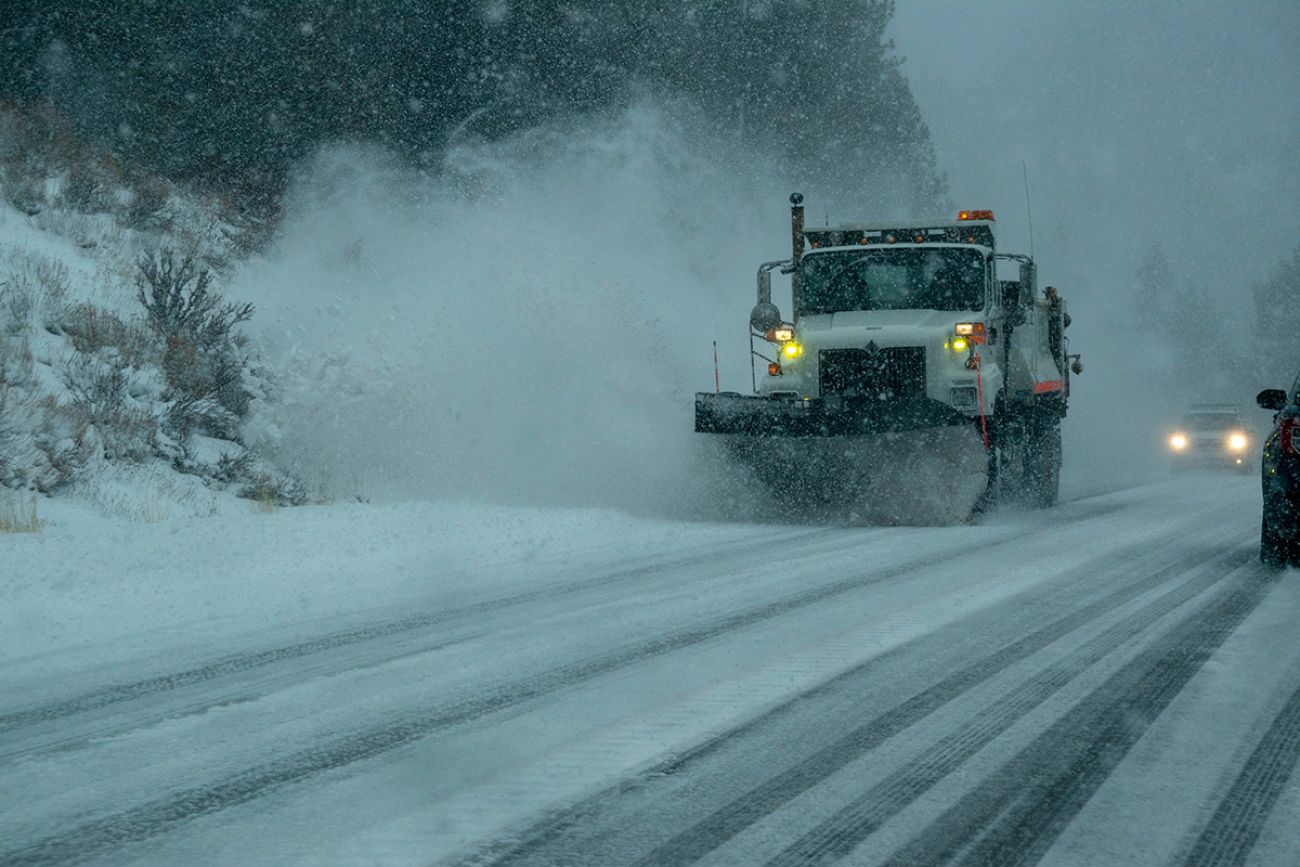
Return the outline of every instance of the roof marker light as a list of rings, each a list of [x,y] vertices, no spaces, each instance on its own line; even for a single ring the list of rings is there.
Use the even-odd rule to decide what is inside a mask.
[[[964,210],[959,212],[958,217],[958,221],[981,220],[995,221],[993,210]]]

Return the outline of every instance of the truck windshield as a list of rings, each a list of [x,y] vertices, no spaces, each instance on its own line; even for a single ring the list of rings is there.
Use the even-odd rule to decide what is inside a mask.
[[[887,309],[980,310],[984,307],[985,261],[980,251],[959,248],[877,248],[867,250],[833,251],[808,255],[802,260],[799,311],[803,315],[850,311]]]

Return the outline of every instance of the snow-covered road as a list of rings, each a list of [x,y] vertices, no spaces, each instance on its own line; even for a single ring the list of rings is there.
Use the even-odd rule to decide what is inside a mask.
[[[1300,573],[1267,573],[1257,562],[1258,480],[1198,475],[1069,501],[1043,514],[998,513],[973,526],[928,529],[684,524],[605,513],[445,506],[339,507],[178,521],[121,531],[70,511],[36,537],[0,537],[6,568],[0,662],[0,862],[676,864],[826,863],[1300,864]]]

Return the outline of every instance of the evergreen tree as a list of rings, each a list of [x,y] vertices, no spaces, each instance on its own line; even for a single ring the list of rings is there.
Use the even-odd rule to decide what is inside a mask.
[[[920,211],[937,204],[944,192],[924,123],[884,31],[893,13],[893,0],[786,0],[642,0],[633,4],[596,0],[539,0],[529,3],[476,0],[250,0],[237,4],[189,0],[7,0],[0,8],[0,99],[53,105],[89,135],[122,156],[172,177],[254,196],[278,192],[292,164],[321,143],[340,140],[376,141],[415,160],[435,161],[450,141],[468,136],[494,139],[559,118],[619,107],[648,91],[687,101],[714,132],[756,145],[777,157],[793,183],[847,198],[903,198]]]
[[[1290,382],[1300,364],[1300,272],[1300,246],[1297,246],[1277,267],[1272,275],[1255,287],[1253,294],[1255,307],[1255,333],[1260,342],[1258,360],[1259,375],[1270,384]]]

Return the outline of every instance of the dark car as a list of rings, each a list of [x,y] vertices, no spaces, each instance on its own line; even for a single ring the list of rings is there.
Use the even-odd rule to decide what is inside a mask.
[[[1256,400],[1260,408],[1276,411],[1274,427],[1265,440],[1262,459],[1263,517],[1261,535],[1261,560],[1268,565],[1280,568],[1289,564],[1300,566],[1300,376],[1289,392],[1279,389],[1261,391]]]

